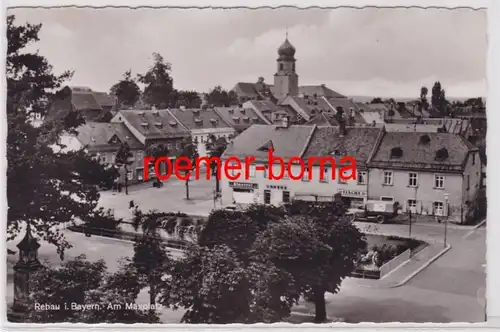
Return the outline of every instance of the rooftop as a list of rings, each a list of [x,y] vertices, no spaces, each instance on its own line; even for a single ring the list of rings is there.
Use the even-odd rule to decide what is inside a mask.
[[[95,150],[101,148],[118,148],[121,144],[126,142],[131,149],[141,149],[144,147],[127,128],[123,123],[110,123],[90,122],[77,128],[77,139],[91,150]]]
[[[235,138],[231,144],[229,144],[224,154],[223,158],[234,156],[242,159],[248,156],[253,156],[258,160],[268,160],[268,153],[263,147],[272,146],[274,150],[273,155],[281,157],[285,159],[300,155],[307,145],[309,139],[315,127],[309,126],[293,125],[287,128],[283,128],[270,125],[253,125]]]
[[[189,136],[190,132],[183,124],[178,122],[170,112],[169,110],[120,110],[116,116],[120,117],[123,116],[131,126],[135,129],[142,135],[148,139],[159,139],[173,137],[184,137]]]
[[[358,166],[366,164],[377,142],[377,138],[381,135],[383,130],[381,128],[365,127],[347,127],[343,136],[340,127],[318,127],[314,133],[303,157],[306,158],[314,156],[320,157],[327,156],[331,156],[336,153],[345,156],[352,156],[356,158],[356,162]]]
[[[217,114],[227,123],[233,127],[238,130],[243,130],[255,124],[264,124],[268,121],[261,118],[254,110],[250,108],[230,107],[215,107],[214,109]]]
[[[171,113],[187,128],[191,130],[201,129],[220,128],[227,128],[231,126],[222,119],[217,112],[212,109],[206,108],[208,109],[170,109]]]
[[[430,133],[408,132],[385,132],[378,148],[370,164],[371,166],[385,168],[423,169],[436,170],[462,171],[464,163],[470,151],[477,150],[471,143],[465,140],[462,136],[450,133]],[[450,155],[446,158],[442,159],[436,159],[436,152],[444,147]],[[402,151],[402,156],[395,158],[390,156],[393,148],[400,148]]]

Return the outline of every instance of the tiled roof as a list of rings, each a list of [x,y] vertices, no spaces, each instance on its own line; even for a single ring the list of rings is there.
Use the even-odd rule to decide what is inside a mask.
[[[113,107],[115,104],[114,100],[111,96],[104,92],[93,92],[94,96],[98,104],[102,107]]]
[[[89,151],[104,150],[117,150],[120,145],[125,142],[128,144],[131,149],[143,149],[143,146],[126,127],[123,123],[104,123],[90,122],[77,128],[78,133],[77,138]],[[112,139],[116,135],[117,140]]]
[[[98,104],[94,96],[93,92],[77,92],[73,91],[72,94],[72,99],[71,97],[73,107],[77,110],[102,110],[101,106]]]
[[[227,123],[212,109],[206,108],[208,109],[170,109],[171,113],[187,128],[190,130],[202,129],[219,128],[227,128],[231,126]]]
[[[293,125],[287,128],[282,128],[270,125],[253,125],[235,138],[231,144],[229,144],[224,154],[223,158],[234,156],[242,159],[248,156],[253,156],[257,160],[268,161],[268,152],[259,150],[262,146],[271,144],[274,148],[273,155],[281,157],[286,160],[294,156],[299,156],[306,146],[315,126],[307,126]]]
[[[438,132],[439,130],[443,128],[443,126],[439,124],[414,124],[394,123],[386,123],[384,126],[387,132]]]
[[[300,108],[310,116],[313,117],[322,112],[333,112],[333,111],[327,101],[321,97],[316,98],[312,97],[305,98],[301,97],[293,96],[292,99],[298,104]]]
[[[255,83],[238,82],[234,87],[232,90],[233,91],[240,97],[255,98],[259,96],[259,94],[256,90],[255,85]]]
[[[344,114],[349,115],[350,115],[350,111],[352,108],[355,112],[354,115],[354,119],[356,124],[365,124],[366,122],[362,116],[359,112],[359,108],[357,104],[352,100],[347,98],[328,98],[327,100],[329,104],[335,108],[342,107],[343,111],[344,109]]]
[[[307,125],[328,126],[339,126],[339,124],[335,118],[335,115],[328,113],[322,113],[318,115],[317,115],[305,124]]]
[[[474,146],[459,135],[448,133],[427,133],[405,132],[386,132],[383,137],[379,146],[370,164],[371,167],[387,168],[418,169],[445,171],[462,171],[464,162],[470,150],[475,150]],[[446,160],[436,160],[436,152],[445,147],[450,155]],[[396,158],[391,158],[391,150],[397,147],[401,148],[403,152],[403,156]],[[427,143],[421,141],[421,137],[427,135],[430,139]]]
[[[311,97],[315,95],[319,97],[336,98],[345,98],[345,96],[341,95],[341,94],[330,89],[324,85],[313,85],[309,86],[300,86],[299,89],[299,95],[304,95],[311,96]]]
[[[124,117],[131,126],[148,139],[157,139],[189,136],[189,130],[176,120],[172,114],[167,110],[120,110],[118,114]]]
[[[357,166],[361,166],[365,165],[373,150],[376,144],[377,139],[382,132],[382,128],[362,127],[346,127],[346,135],[341,135],[341,131],[340,127],[318,127],[313,135],[308,147],[303,156],[304,159],[315,156],[319,157],[326,156],[332,156],[333,152],[338,151],[344,155],[355,157]]]
[[[447,132],[457,134],[462,134],[466,133],[470,126],[470,123],[468,119],[463,119],[447,118],[443,120],[443,121]]]
[[[268,121],[261,118],[254,110],[250,108],[228,107],[215,107],[214,109],[217,113],[223,120],[234,128],[238,130],[243,130],[255,124],[261,124],[268,123]]]

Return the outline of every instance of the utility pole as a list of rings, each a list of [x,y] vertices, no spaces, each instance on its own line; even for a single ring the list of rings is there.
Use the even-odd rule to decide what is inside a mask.
[[[448,204],[449,194],[447,193],[444,194],[445,198],[445,206],[446,210],[445,222],[444,239],[444,246],[446,249],[447,243],[447,229],[449,210],[449,206]]]

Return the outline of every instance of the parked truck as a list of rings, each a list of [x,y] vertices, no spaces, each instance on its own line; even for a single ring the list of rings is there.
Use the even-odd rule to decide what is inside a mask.
[[[363,208],[353,208],[348,210],[346,214],[353,217],[353,221],[373,221],[381,224],[385,223],[389,221],[397,216],[400,210],[399,203],[390,201],[371,200],[367,200]]]

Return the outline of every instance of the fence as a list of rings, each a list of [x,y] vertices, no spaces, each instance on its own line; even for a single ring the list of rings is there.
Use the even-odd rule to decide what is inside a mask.
[[[411,255],[411,249],[408,249],[405,251],[391,260],[387,262],[380,267],[380,278],[382,278],[389,273],[410,259]]]

